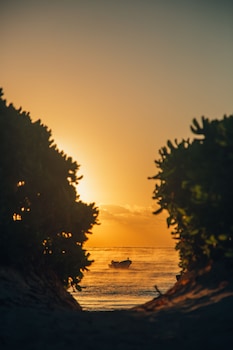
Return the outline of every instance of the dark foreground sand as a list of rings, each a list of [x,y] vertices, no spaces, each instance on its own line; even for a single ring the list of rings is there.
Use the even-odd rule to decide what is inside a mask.
[[[130,310],[102,312],[71,311],[47,308],[37,308],[14,305],[5,301],[0,306],[0,349],[54,350],[69,349],[94,349],[119,350],[130,349],[134,350],[165,349],[232,349],[233,343],[233,291],[232,282],[223,278],[219,281],[212,277],[208,282],[205,274],[195,279],[189,276],[183,279],[165,295],[146,304]]]

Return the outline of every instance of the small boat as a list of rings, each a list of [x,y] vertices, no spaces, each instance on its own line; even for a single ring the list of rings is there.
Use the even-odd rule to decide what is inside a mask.
[[[110,265],[109,263],[109,267],[112,268],[121,269],[125,269],[129,268],[129,267],[132,263],[132,262],[129,258],[126,260],[120,261],[116,261],[112,260],[111,263]]]

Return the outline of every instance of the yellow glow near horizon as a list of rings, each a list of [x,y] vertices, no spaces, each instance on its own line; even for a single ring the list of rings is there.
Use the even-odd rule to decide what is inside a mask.
[[[88,240],[85,245],[88,247],[109,247],[113,246],[117,247],[128,246],[152,246],[156,247],[163,246],[175,246],[175,242],[166,226],[166,214],[164,213],[158,217],[152,214],[152,208],[134,208],[129,206],[103,205],[99,206],[100,213],[99,217],[100,225],[94,226],[92,235],[88,235]]]

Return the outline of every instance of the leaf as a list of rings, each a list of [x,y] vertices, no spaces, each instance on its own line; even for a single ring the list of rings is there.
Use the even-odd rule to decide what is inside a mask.
[[[152,213],[155,214],[153,215],[157,215],[160,214],[163,210],[162,206],[161,208],[160,208]]]
[[[228,240],[228,236],[225,234],[220,234],[219,236],[218,234],[218,238],[220,241],[224,241]]]

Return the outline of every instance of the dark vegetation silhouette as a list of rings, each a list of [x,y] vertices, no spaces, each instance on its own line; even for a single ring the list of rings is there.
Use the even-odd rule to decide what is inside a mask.
[[[7,105],[1,88],[0,93],[0,141],[1,149],[0,174],[0,265],[9,266],[26,271],[31,266],[36,267],[38,271],[52,271],[66,286],[71,277],[75,284],[79,283],[83,275],[83,271],[91,264],[90,256],[83,247],[83,243],[87,240],[87,235],[97,222],[98,211],[94,203],[88,204],[82,202],[77,194],[75,186],[81,178],[77,176],[79,165],[64,153],[58,149],[51,137],[51,131],[39,120],[32,122],[29,114],[16,109],[12,104]]]
[[[167,141],[167,146],[160,149],[159,153],[161,158],[155,162],[159,172],[152,179],[156,180],[153,198],[157,201],[159,208],[154,214],[158,214],[164,210],[168,211],[167,223],[168,227],[173,227],[172,234],[177,241],[176,248],[179,252],[180,258],[180,265],[183,271],[195,269],[206,266],[207,264],[219,261],[223,261],[231,265],[233,261],[233,115],[224,116],[222,120],[214,120],[210,121],[203,116],[200,123],[194,118],[191,130],[196,137],[191,142],[189,139],[180,141]]]

